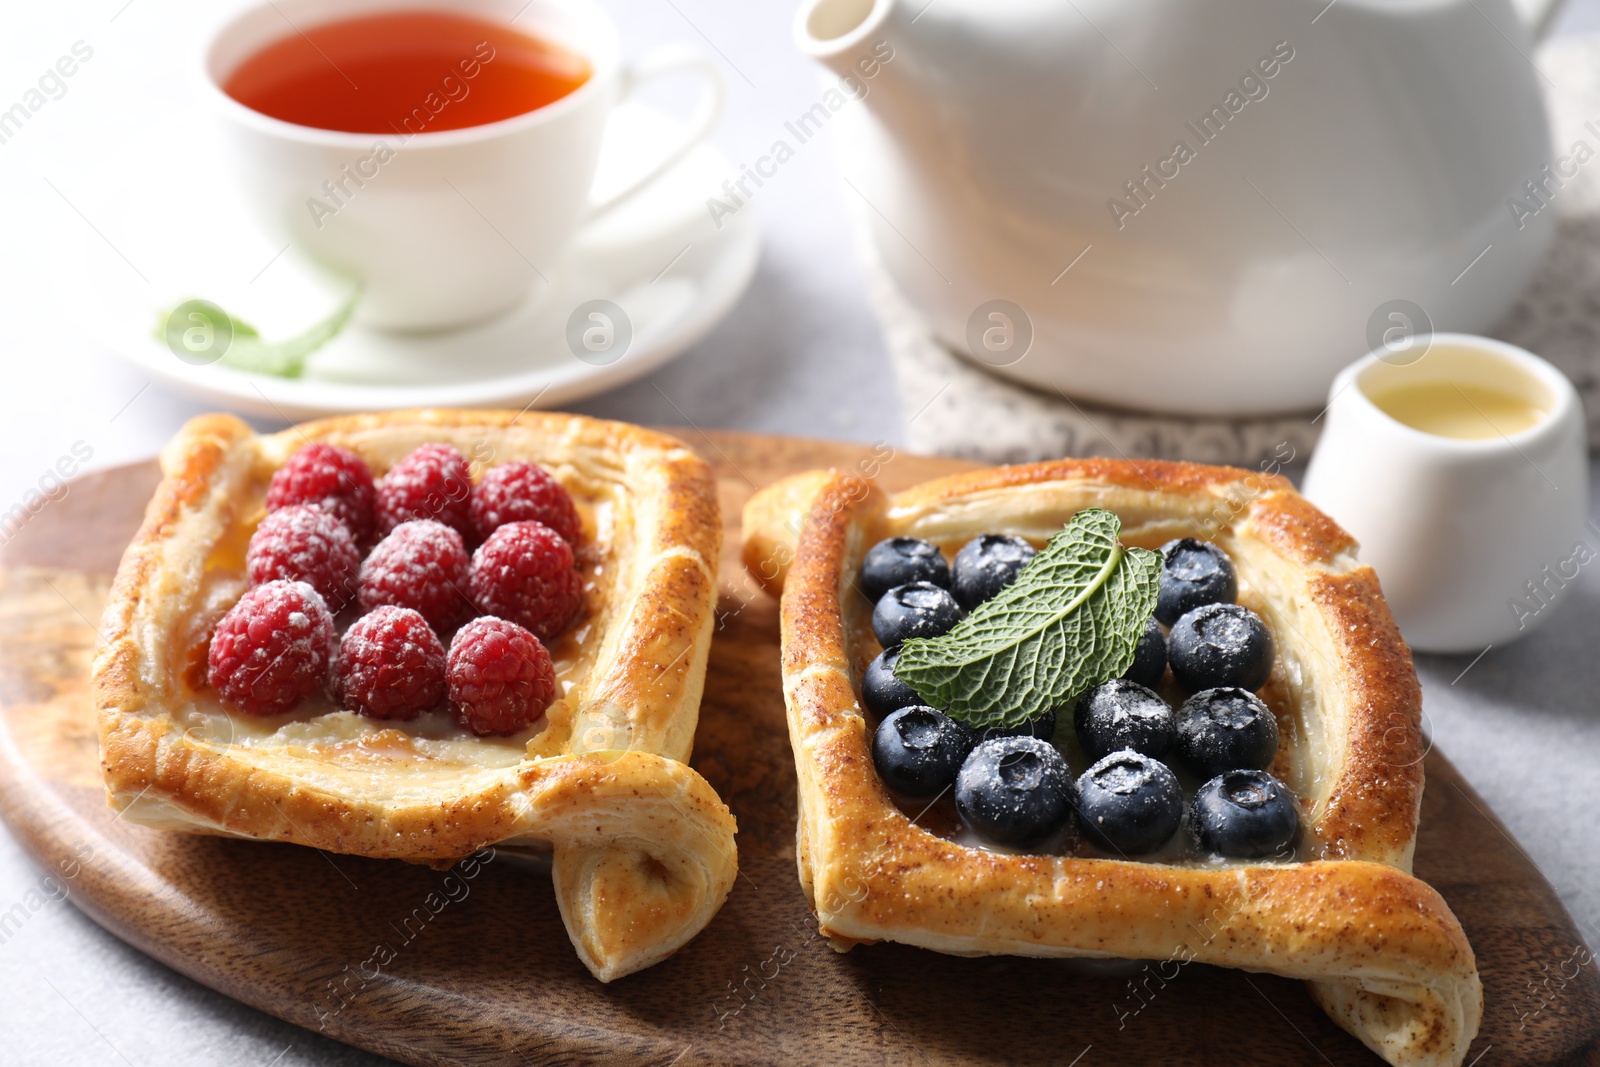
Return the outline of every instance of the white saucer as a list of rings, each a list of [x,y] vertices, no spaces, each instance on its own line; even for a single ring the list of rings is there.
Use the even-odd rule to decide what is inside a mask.
[[[225,366],[186,364],[155,336],[160,315],[184,300],[204,298],[257,328],[268,342],[294,336],[335,310],[351,285],[260,230],[220,167],[169,169],[159,174],[115,174],[119,190],[94,207],[93,226],[69,228],[56,251],[57,290],[70,319],[157,380],[217,405],[283,419],[356,411],[428,406],[555,406],[611,388],[666,363],[706,334],[732,307],[755,272],[760,230],[749,206],[715,224],[705,204],[736,170],[716,148],[703,143],[649,189],[581,230],[543,295],[480,327],[430,334],[399,334],[363,327],[358,318],[308,360],[303,377],[290,379],[245,373]],[[629,104],[613,112],[596,186],[597,197],[644,169],[682,129],[677,120],[645,105]],[[622,308],[631,326],[632,339],[623,354],[579,359],[567,342],[568,320],[579,305],[600,298]],[[170,142],[187,143],[197,118],[184,115]]]

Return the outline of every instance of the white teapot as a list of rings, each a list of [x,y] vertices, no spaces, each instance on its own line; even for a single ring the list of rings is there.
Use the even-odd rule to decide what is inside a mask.
[[[1249,414],[1321,407],[1336,371],[1402,330],[1485,331],[1511,306],[1548,247],[1559,188],[1585,160],[1554,159],[1532,46],[1555,3],[1520,12],[1507,0],[808,0],[794,23],[798,47],[835,70],[861,103],[829,108],[846,178],[866,203],[877,247],[892,278],[948,344],[1015,379],[1113,405],[1196,414]]]

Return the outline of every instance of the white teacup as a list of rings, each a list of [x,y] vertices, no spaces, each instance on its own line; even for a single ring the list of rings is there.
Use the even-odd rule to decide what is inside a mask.
[[[543,107],[497,122],[459,129],[396,134],[349,133],[296,125],[255,111],[230,97],[221,87],[239,64],[271,42],[323,22],[420,6],[406,0],[269,0],[230,19],[214,35],[204,52],[203,91],[222,118],[232,161],[263,224],[322,262],[365,285],[357,316],[373,326],[406,330],[442,329],[483,321],[544,290],[578,226],[643,189],[707,134],[720,110],[723,89],[716,69],[702,57],[680,50],[658,52],[636,65],[623,65],[615,23],[591,0],[456,0],[448,9],[500,22],[563,46],[587,58],[593,73],[578,89]],[[702,75],[706,86],[681,142],[647,173],[601,204],[589,200],[607,116],[613,106],[645,79],[685,69]]]
[[[1361,559],[1374,567],[1405,639],[1415,649],[1437,652],[1474,652],[1519,638],[1547,620],[1580,569],[1600,553],[1600,542],[1585,530],[1588,490],[1586,438],[1580,401],[1569,379],[1547,362],[1516,346],[1472,335],[1436,334],[1397,350],[1379,350],[1346,368],[1333,383],[1325,428],[1305,477],[1304,494],[1359,540]],[[1470,408],[1469,421],[1483,415],[1485,437],[1470,440],[1414,428],[1380,407],[1398,408],[1395,390],[1411,386],[1454,390]],[[1487,409],[1474,387],[1493,389],[1541,410],[1524,429]]]

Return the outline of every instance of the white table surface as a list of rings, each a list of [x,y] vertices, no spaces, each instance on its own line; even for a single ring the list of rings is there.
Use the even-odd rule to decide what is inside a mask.
[[[75,332],[73,312],[56,298],[49,268],[52,242],[67,229],[89,226],[124,162],[152,152],[170,164],[176,181],[219,181],[203,143],[154,143],[142,133],[186,97],[184,72],[206,4],[173,0],[103,0],[9,6],[0,30],[0,109],[8,107],[77,40],[90,44],[95,56],[0,152],[0,512],[78,442],[93,450],[92,467],[150,456],[199,405],[148,381]],[[894,382],[866,302],[828,143],[810,142],[755,198],[766,240],[761,265],[749,293],[724,324],[679,362],[575,410],[646,423],[678,423],[898,443],[903,435]],[[1559,618],[1530,640],[1481,658],[1422,658],[1425,706],[1434,737],[1495,809],[1557,888],[1594,945],[1600,945],[1600,824],[1589,810],[1600,791],[1600,575],[1589,567]],[[241,1065],[373,1064],[386,1062],[239,1005],[145,958],[62,902],[45,907],[0,942],[0,1063],[63,1065]],[[818,75],[789,45],[790,0],[607,0],[633,53],[659,42],[686,41],[720,56],[731,92],[728,111],[714,138],[735,162],[759,157],[789,118],[814,102]],[[41,873],[0,830],[0,913],[38,885]],[[1557,25],[1557,33],[1600,29],[1600,0],[1576,0]],[[683,991],[711,1002],[722,991]],[[204,240],[204,219],[184,239]]]

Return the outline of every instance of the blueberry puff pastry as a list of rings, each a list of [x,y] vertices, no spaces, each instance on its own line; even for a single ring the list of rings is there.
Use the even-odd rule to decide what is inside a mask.
[[[1409,651],[1400,638],[1372,570],[1357,561],[1354,541],[1277,476],[1193,464],[1090,459],[998,468],[942,478],[891,496],[854,474],[828,470],[798,475],[757,494],[744,510],[744,560],[751,573],[781,599],[782,675],[799,786],[797,858],[802,887],[837,949],[888,939],[953,954],[1186,959],[1303,979],[1328,1015],[1393,1065],[1459,1065],[1480,1023],[1483,997],[1474,955],[1457,920],[1438,893],[1410,873],[1423,781],[1419,686]],[[1237,567],[1238,601],[1262,617],[1278,641],[1275,663],[1260,693],[1277,718],[1282,740],[1270,772],[1297,796],[1302,833],[1293,857],[1266,862],[1181,857],[1150,861],[1097,858],[1077,852],[1018,854],[928,830],[897,804],[876,772],[871,749],[877,717],[863,710],[860,682],[879,650],[870,625],[871,604],[854,586],[865,551],[888,537],[918,538],[939,546],[947,558],[980,534],[1017,535],[1038,546],[1089,506],[1110,509],[1121,519],[1123,544],[1154,549],[1176,538],[1193,537],[1220,546]]]

